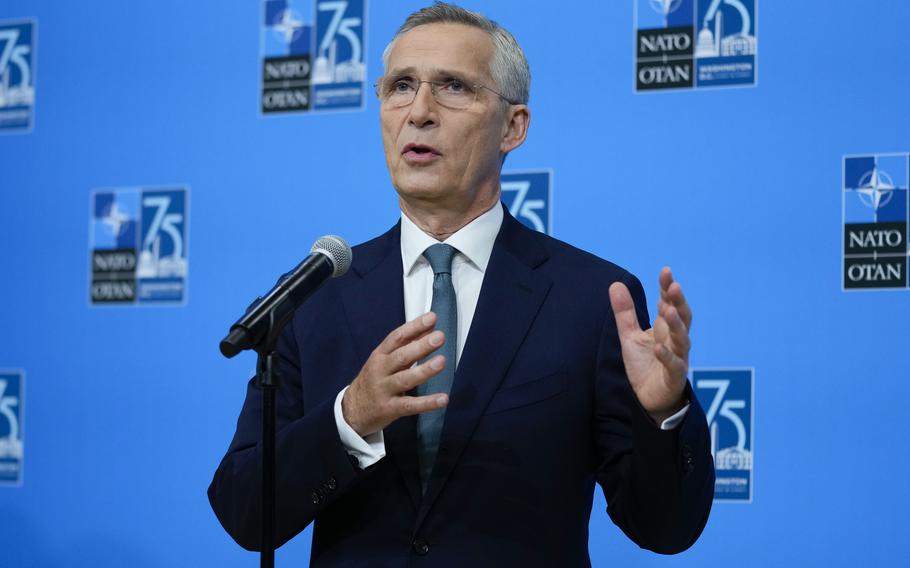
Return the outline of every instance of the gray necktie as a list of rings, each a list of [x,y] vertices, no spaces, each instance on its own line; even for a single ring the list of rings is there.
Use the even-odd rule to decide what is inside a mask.
[[[430,246],[423,254],[433,269],[434,277],[431,310],[438,316],[435,329],[443,331],[445,335],[445,344],[427,358],[440,354],[446,357],[445,367],[441,372],[422,385],[417,387],[418,396],[450,392],[455,372],[457,333],[457,310],[456,297],[451,275],[452,260],[456,251],[452,246],[441,243]],[[425,492],[433,467],[445,416],[445,408],[419,414],[417,431],[419,472],[423,491]]]

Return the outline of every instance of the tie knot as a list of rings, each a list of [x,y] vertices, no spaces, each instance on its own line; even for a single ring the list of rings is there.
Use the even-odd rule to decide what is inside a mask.
[[[429,247],[424,251],[423,255],[428,261],[433,270],[434,274],[446,273],[451,274],[451,265],[456,249],[450,245],[442,243],[438,243]]]

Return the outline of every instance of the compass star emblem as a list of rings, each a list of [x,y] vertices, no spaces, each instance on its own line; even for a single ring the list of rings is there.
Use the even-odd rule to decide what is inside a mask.
[[[895,187],[891,178],[887,173],[877,168],[875,168],[862,176],[856,190],[861,200],[866,206],[871,208],[876,211],[889,203],[893,196]]]
[[[298,15],[290,9],[284,9],[275,19],[272,28],[275,33],[280,36],[285,43],[289,44],[298,38],[302,32],[303,22]]]
[[[130,220],[128,216],[124,212],[120,210],[116,201],[113,201],[109,214],[100,221],[109,226],[114,237],[119,237],[123,230],[123,226]]]
[[[657,12],[665,16],[673,12],[678,9],[682,1],[683,0],[650,0],[651,7]]]

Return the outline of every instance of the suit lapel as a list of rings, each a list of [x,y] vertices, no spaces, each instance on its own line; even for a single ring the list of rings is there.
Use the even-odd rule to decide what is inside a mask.
[[[341,292],[356,351],[361,361],[365,362],[371,352],[392,330],[405,322],[402,261],[400,251],[400,223],[382,236],[359,247],[353,255],[353,270],[357,276]],[[416,440],[416,418],[406,417],[395,421],[383,430],[387,454],[399,467],[416,510],[422,498],[418,476]]]
[[[547,260],[547,254],[535,233],[518,222],[506,210],[502,226],[496,240],[484,278],[475,313],[456,373],[433,473],[421,505],[417,526],[422,522],[459,459],[489,401],[503,379],[518,349],[522,343],[551,286],[551,280],[533,270]]]

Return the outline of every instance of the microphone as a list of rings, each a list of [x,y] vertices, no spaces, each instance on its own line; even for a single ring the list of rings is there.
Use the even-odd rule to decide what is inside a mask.
[[[352,260],[352,250],[343,238],[333,235],[326,235],[317,240],[311,248],[311,253],[291,271],[281,276],[273,288],[263,297],[257,298],[247,309],[245,314],[231,326],[229,333],[220,343],[220,351],[226,358],[231,358],[241,351],[249,349],[258,350],[275,339],[294,314],[295,310],[328,278],[341,276],[349,270]]]

